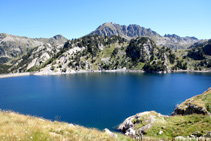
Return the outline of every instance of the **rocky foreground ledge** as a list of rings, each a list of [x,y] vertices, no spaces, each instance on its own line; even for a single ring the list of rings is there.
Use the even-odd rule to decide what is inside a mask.
[[[184,140],[191,140],[195,139],[200,140],[211,140],[211,118],[210,114],[211,110],[211,88],[210,88],[202,94],[193,97],[188,99],[177,107],[174,111],[171,116],[162,115],[154,111],[150,111],[136,114],[127,118],[124,122],[119,125],[118,129],[125,133],[125,135],[129,136],[135,139],[143,139],[149,137],[154,137],[158,139],[171,140],[169,139]]]

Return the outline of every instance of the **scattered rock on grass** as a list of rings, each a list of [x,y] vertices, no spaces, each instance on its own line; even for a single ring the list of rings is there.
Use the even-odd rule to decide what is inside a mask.
[[[109,129],[105,128],[103,131],[108,135],[111,137],[116,138],[117,138],[117,134],[111,132]]]

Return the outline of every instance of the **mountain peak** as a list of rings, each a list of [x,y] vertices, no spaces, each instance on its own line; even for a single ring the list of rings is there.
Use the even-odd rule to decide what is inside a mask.
[[[164,37],[169,37],[178,38],[179,36],[175,34],[165,34]]]
[[[110,22],[106,22],[98,27],[95,31],[92,32],[88,35],[92,35],[97,34],[103,36],[110,36],[114,35],[122,37],[128,40],[131,40],[132,38],[141,37],[148,37],[155,41],[157,45],[161,46],[165,46],[173,48],[185,48],[193,44],[199,40],[197,38],[189,37],[181,37],[175,34],[167,34],[163,36],[154,31],[149,28],[145,28],[135,24],[131,24],[127,26],[125,25],[121,25],[114,23]]]
[[[98,27],[95,31],[91,32],[90,35],[98,34],[99,35],[104,36],[108,36],[110,37],[112,35],[120,36],[128,40],[129,40],[136,37],[141,37],[146,36],[148,37],[161,36],[156,33],[157,32],[150,30],[152,29],[147,29],[138,25],[134,24],[130,24],[129,26],[116,24],[117,23],[107,22]]]
[[[63,35],[59,34],[52,37],[55,39],[58,39],[65,38]]]
[[[113,23],[111,22],[106,22],[102,25],[108,26],[109,25],[113,25]]]

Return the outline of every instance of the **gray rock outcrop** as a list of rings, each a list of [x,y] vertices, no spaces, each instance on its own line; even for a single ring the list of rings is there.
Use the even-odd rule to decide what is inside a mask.
[[[150,129],[152,127],[152,123],[154,123],[157,119],[157,117],[162,117],[164,116],[160,114],[153,111],[149,112],[147,112],[139,113],[133,116],[131,116],[124,120],[124,122],[118,126],[118,129],[125,133],[128,136],[134,137],[135,138],[137,136],[143,136],[145,134],[146,130]],[[136,130],[136,125],[138,125],[139,124],[143,125],[141,126]]]
[[[172,116],[177,115],[186,115],[195,114],[193,113],[198,114],[204,114],[202,115],[208,114],[207,110],[203,108],[193,104],[189,104],[184,107],[180,107],[178,106],[171,115],[174,115]]]
[[[111,137],[116,138],[118,137],[117,134],[111,132],[109,129],[105,128],[103,131],[108,135]]]
[[[186,48],[195,43],[199,41],[197,38],[193,37],[181,37],[177,35],[173,34],[167,34],[163,36],[160,35],[154,31],[149,28],[145,28],[138,25],[132,24],[128,26],[124,25],[121,25],[113,23],[108,22],[101,25],[94,31],[90,33],[90,35],[99,34],[97,35],[107,36],[111,36],[113,35],[120,36],[128,40],[138,37],[149,37],[155,41],[157,45],[161,46],[165,46],[177,49],[178,48]]]

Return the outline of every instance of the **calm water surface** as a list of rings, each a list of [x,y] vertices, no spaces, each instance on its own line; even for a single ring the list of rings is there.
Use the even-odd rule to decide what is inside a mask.
[[[94,127],[100,129],[108,128],[112,130],[126,118],[137,113],[145,111],[154,110],[163,114],[171,115],[176,105],[182,102],[186,99],[198,94],[200,94],[211,87],[211,73],[184,73],[162,74],[132,73],[83,73],[81,74],[77,74],[54,76],[30,76],[0,79],[0,109],[13,111],[25,114],[33,115],[53,120],[58,120],[81,125],[87,127]]]

